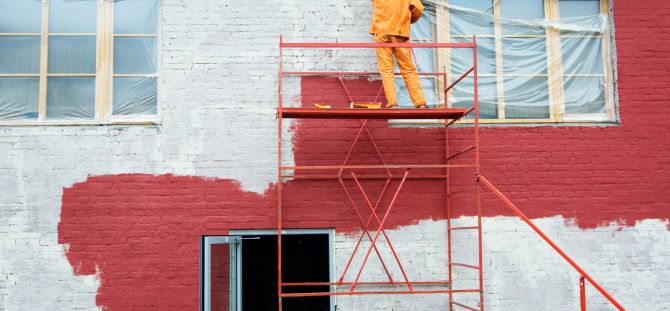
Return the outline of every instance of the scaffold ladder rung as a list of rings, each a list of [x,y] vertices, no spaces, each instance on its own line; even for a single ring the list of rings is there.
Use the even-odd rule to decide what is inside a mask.
[[[472,269],[479,270],[479,267],[477,266],[471,265],[460,263],[450,263],[451,266],[455,266],[468,268]]]
[[[463,230],[476,230],[480,228],[479,226],[466,226],[464,227],[453,227],[448,230],[454,231]]]

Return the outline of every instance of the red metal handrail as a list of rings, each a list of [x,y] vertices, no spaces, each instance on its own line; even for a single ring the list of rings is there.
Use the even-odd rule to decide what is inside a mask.
[[[579,279],[580,293],[580,301],[581,311],[586,311],[586,303],[585,288],[585,284],[584,279],[586,278],[582,275],[581,274]]]
[[[578,272],[580,273],[580,298],[582,310],[585,310],[585,296],[583,284],[583,279],[588,280],[590,284],[594,286],[603,296],[619,310],[624,311],[626,310],[601,286],[588,274],[571,258],[560,248],[545,234],[517,207],[500,191],[494,186],[483,175],[477,175],[477,180],[485,185],[494,193],[519,217],[525,222],[546,242]]]
[[[367,49],[376,48],[458,48],[473,49],[476,47],[476,43],[472,42],[456,43],[379,43],[357,42],[334,43],[312,42],[306,42],[292,43],[280,41],[280,47],[283,48],[316,49],[337,48],[339,49],[344,48],[369,48]]]

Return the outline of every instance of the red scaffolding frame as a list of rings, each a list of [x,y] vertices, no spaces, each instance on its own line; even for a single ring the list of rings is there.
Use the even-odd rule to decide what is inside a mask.
[[[513,204],[480,173],[480,133],[477,64],[477,45],[475,36],[471,42],[455,43],[286,43],[280,36],[279,51],[278,96],[278,151],[277,184],[278,286],[279,310],[282,310],[282,298],[321,296],[401,294],[449,294],[449,311],[459,307],[465,310],[484,311],[481,185],[485,186],[493,192],[568,262],[580,275],[580,301],[582,310],[586,310],[584,280],[588,281],[619,310],[625,310],[621,305],[541,231]],[[328,109],[283,107],[283,77],[288,76],[303,76],[312,75],[337,77],[353,106],[354,101],[343,78],[347,76],[377,76],[378,72],[316,71],[284,71],[283,60],[284,49],[373,49],[383,47],[425,48],[440,49],[471,49],[473,66],[448,86],[447,72],[424,72],[419,75],[443,77],[445,107],[432,109]],[[282,282],[282,232],[283,228],[282,207],[283,182],[288,179],[331,179],[339,182],[360,223],[363,230],[341,275],[336,282]],[[440,179],[446,181],[446,208],[447,224],[448,280],[432,280],[412,281],[385,230],[384,226],[400,192],[408,179]],[[283,120],[292,118],[307,119],[361,119],[361,125],[341,165],[297,166],[284,166],[282,162],[282,142]],[[368,126],[368,119],[444,119],[445,157],[443,163],[427,164],[387,164]],[[476,226],[453,227],[451,196],[464,190],[453,191],[450,179],[451,170],[463,168],[474,169],[475,206],[477,222]],[[478,243],[478,260],[477,264],[452,262],[452,231],[469,230],[476,231]],[[473,123],[474,145],[450,154],[449,139],[449,126],[473,112]],[[472,109],[458,108],[449,108],[447,104],[447,92],[469,75],[473,78],[473,105]],[[368,136],[381,165],[351,165],[349,161],[354,147],[364,132]],[[374,250],[389,281],[383,282],[360,282],[361,273]],[[453,267],[473,269],[478,273],[478,288],[453,289]],[[402,280],[394,280],[376,244],[383,237],[393,255],[394,262],[402,273]],[[362,240],[366,237],[371,241],[354,281],[344,280],[361,245]],[[371,200],[360,182],[363,178],[387,180],[377,200]],[[367,219],[362,216],[361,209],[352,197],[352,192],[344,185],[344,178],[354,182],[370,213]],[[380,216],[379,202],[393,179],[400,181],[385,212]],[[297,286],[329,286],[329,292],[284,293],[283,288]],[[472,307],[454,300],[454,293],[478,293],[479,307]],[[454,159],[470,152],[474,152],[474,163],[450,164]],[[357,175],[353,170],[383,170],[385,174],[367,174]],[[444,174],[415,174],[414,171],[444,169]],[[359,289],[367,286],[382,287],[390,289],[365,291]],[[295,172],[307,170],[325,172],[321,174],[299,174]],[[417,289],[424,286],[443,287],[439,289]],[[373,231],[370,226],[373,220],[377,224]],[[403,171],[399,176],[391,171]],[[379,99],[382,89],[380,89],[375,100]],[[292,176],[284,171],[293,171]]]

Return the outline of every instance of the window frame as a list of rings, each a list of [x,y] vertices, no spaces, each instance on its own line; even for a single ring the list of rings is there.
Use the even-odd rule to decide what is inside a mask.
[[[563,82],[564,73],[562,64],[561,31],[556,29],[546,29],[544,35],[503,35],[500,19],[501,9],[500,1],[492,1],[492,6],[494,18],[494,30],[493,35],[479,37],[494,39],[495,47],[495,54],[496,74],[479,74],[479,77],[491,76],[496,78],[497,104],[497,119],[488,119],[480,118],[479,122],[483,124],[535,124],[608,123],[618,123],[619,119],[614,72],[615,67],[612,48],[612,26],[608,32],[601,35],[603,68],[602,76],[605,82],[604,98],[605,102],[605,114],[565,114],[564,92],[565,86]],[[505,119],[505,103],[503,54],[502,40],[506,38],[523,38],[546,38],[547,71],[549,98],[549,118],[523,118]],[[465,38],[460,35],[452,36],[449,24],[449,11],[446,6],[436,7],[437,35],[438,42],[450,42],[452,38]],[[458,77],[461,73],[448,74],[451,72],[450,51],[442,50],[437,53],[437,63],[440,68],[446,68],[447,76],[447,84],[451,84],[454,77]],[[559,0],[543,0],[545,20],[553,21],[560,21]],[[609,22],[612,24],[610,0],[599,0],[600,14],[607,14]],[[474,124],[474,119],[464,119],[456,122],[462,124]],[[452,97],[452,90],[446,96]],[[440,93],[438,98],[445,96]],[[581,37],[594,37],[586,35]]]
[[[94,0],[97,6],[96,19],[96,71],[92,74],[48,74],[48,62],[49,36],[65,35],[69,36],[94,35],[90,33],[49,33],[49,0],[42,0],[41,6],[40,33],[0,33],[0,37],[20,36],[33,37],[40,37],[39,74],[4,74],[0,73],[0,77],[39,77],[38,116],[37,120],[0,120],[0,126],[62,125],[157,125],[161,123],[161,70],[162,22],[162,0],[157,0],[157,21],[156,34],[114,34],[114,0]],[[156,101],[156,115],[112,115],[113,93],[113,78],[119,76],[141,76],[145,77],[149,75],[117,75],[113,73],[114,57],[114,39],[118,37],[156,37],[156,73],[149,76],[157,78]],[[47,119],[47,82],[49,77],[95,77],[94,118],[89,120],[84,119],[72,120]]]

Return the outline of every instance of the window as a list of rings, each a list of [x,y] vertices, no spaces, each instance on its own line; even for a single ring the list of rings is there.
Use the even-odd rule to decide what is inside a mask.
[[[446,1],[428,1],[435,4],[423,17],[428,20],[422,24],[413,25],[413,34],[434,31],[435,40],[441,42],[462,42],[472,40],[473,35],[477,36],[479,87],[480,121],[492,123],[609,122],[617,121],[614,96],[612,61],[610,50],[609,4],[606,0],[450,0]],[[417,51],[419,62],[424,62],[432,57],[437,67],[419,67],[420,71],[447,71],[449,83],[453,82],[472,66],[471,50],[462,49],[440,50],[422,58]],[[472,95],[473,79],[470,75],[453,88],[446,96],[450,107],[473,107]],[[444,105],[441,83],[437,83],[435,102]]]
[[[0,124],[90,124],[156,122],[158,111],[157,87],[158,71],[157,67],[158,25],[158,4],[156,0],[0,0]]]

